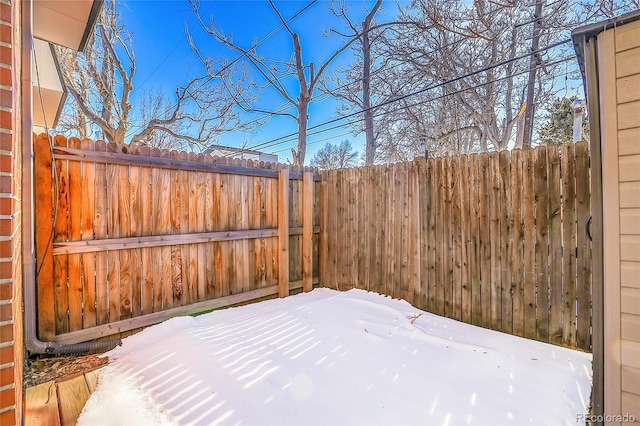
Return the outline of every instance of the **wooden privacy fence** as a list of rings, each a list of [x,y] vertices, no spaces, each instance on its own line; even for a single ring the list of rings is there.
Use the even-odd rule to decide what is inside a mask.
[[[341,289],[357,287],[405,299],[419,308],[469,323],[554,344],[589,350],[591,330],[591,247],[586,230],[590,212],[589,156],[587,143],[557,146],[440,158],[390,165],[322,172],[320,265],[321,285]]]
[[[38,327],[39,339],[64,343],[81,342],[149,325],[179,314],[186,314],[274,295],[285,296],[294,288],[311,289],[318,266],[317,190],[312,169],[167,151],[58,136],[52,139],[41,135],[34,138]]]

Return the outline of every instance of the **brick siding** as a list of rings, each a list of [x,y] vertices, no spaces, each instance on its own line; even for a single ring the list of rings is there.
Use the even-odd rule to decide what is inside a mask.
[[[22,158],[20,138],[20,89],[18,84],[20,76],[20,45],[19,0],[0,0],[0,425],[20,425],[22,421],[22,379],[23,357],[22,312],[21,204],[21,166]]]

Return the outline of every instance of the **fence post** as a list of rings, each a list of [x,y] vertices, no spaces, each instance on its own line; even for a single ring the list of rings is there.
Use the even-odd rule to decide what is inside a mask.
[[[314,192],[313,172],[305,172],[303,175],[303,195],[302,210],[303,224],[302,247],[302,269],[303,291],[307,292],[312,290],[313,268],[312,254],[313,252],[313,214]]]
[[[35,232],[36,248],[36,273],[38,305],[38,337],[44,341],[53,341],[55,334],[53,278],[53,246],[53,199],[52,194],[53,188],[52,169],[53,159],[48,135],[42,135],[34,138],[34,164],[35,212],[34,224],[37,224]]]
[[[278,190],[278,293],[281,298],[289,295],[289,169],[282,169],[279,171]]]

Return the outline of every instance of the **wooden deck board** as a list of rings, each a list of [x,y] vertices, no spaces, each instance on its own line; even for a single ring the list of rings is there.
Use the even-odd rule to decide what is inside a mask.
[[[26,389],[25,398],[24,421],[25,426],[49,426],[60,425],[60,420],[55,382],[51,381],[36,386],[30,387]]]
[[[74,378],[57,383],[61,425],[75,425],[84,405],[89,397],[90,393],[83,374]]]
[[[100,368],[78,376],[60,381],[51,381],[35,386],[27,388],[25,392],[24,413],[24,426],[58,426],[75,425],[80,414],[86,402],[97,386]]]

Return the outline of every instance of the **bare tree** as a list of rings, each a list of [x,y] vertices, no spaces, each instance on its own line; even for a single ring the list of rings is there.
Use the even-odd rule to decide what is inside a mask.
[[[173,139],[189,144],[206,145],[219,134],[238,126],[238,116],[220,84],[212,84],[209,76],[194,78],[175,91],[175,98],[173,102],[162,101],[163,112],[157,108],[152,115],[148,98],[145,112],[138,116],[143,121],[135,121],[131,99],[134,88],[136,65],[132,39],[120,22],[115,1],[106,1],[97,22],[96,29],[83,53],[61,48],[57,49],[64,80],[73,101],[69,104],[73,111],[66,113],[70,117],[76,116],[74,128],[82,135],[85,130],[85,122],[92,123],[100,128],[103,136],[108,142],[123,143],[127,140],[133,143],[153,143],[167,138],[155,135],[162,133]]]
[[[311,165],[320,169],[321,170],[326,170],[344,168],[353,167],[357,165],[358,153],[353,151],[351,143],[347,140],[343,140],[338,146],[331,143],[325,144],[313,157],[310,163]]]
[[[309,106],[317,97],[316,93],[330,64],[353,43],[362,37],[364,30],[353,27],[345,32],[329,31],[345,37],[345,42],[326,59],[317,64],[313,62],[305,63],[299,34],[295,32],[284,18],[272,0],[268,0],[270,5],[291,38],[293,49],[290,59],[286,60],[279,58],[265,58],[257,52],[257,43],[245,48],[236,43],[210,20],[208,24],[204,22],[199,12],[199,0],[190,0],[201,27],[217,41],[232,51],[240,53],[242,57],[256,71],[258,79],[265,83],[253,83],[258,90],[272,89],[283,99],[283,104],[275,109],[262,108],[255,105],[255,98],[250,99],[238,90],[236,82],[231,78],[224,80],[231,97],[238,106],[247,112],[263,114],[270,117],[277,116],[285,116],[296,120],[298,128],[297,149],[292,150],[294,164],[303,164],[305,159],[309,116]],[[209,61],[192,41],[192,47],[207,66]],[[289,79],[296,82],[296,89],[292,91],[286,83]],[[217,75],[215,69],[208,66],[212,75]],[[373,9],[369,14],[373,17],[379,6]]]
[[[516,142],[514,129],[522,122],[526,73],[529,69],[529,46],[525,42],[530,34],[525,23],[531,17],[528,9],[509,2],[491,2],[480,0],[467,4],[452,0],[417,0],[400,11],[399,21],[415,21],[416,25],[389,29],[381,40],[383,47],[377,47],[378,67],[371,82],[373,96],[377,101],[374,116],[377,122],[380,151],[377,161],[389,161],[409,158],[420,153],[422,142],[433,155],[473,152],[491,149],[501,150]],[[541,55],[540,72],[536,77],[535,103],[543,103],[553,96],[552,85],[560,69],[551,65],[549,56]],[[550,44],[559,38],[558,31],[550,31],[555,22],[564,19],[561,12],[547,19],[541,31],[540,42],[542,46]],[[360,106],[351,101],[351,108]]]

